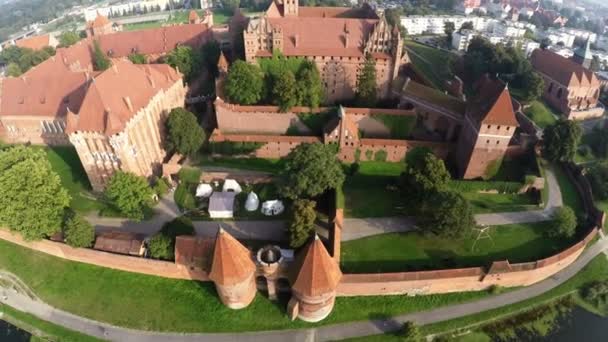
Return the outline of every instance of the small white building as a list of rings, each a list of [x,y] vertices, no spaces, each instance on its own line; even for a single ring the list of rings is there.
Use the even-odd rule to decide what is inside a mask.
[[[210,218],[234,218],[234,204],[236,193],[234,192],[214,192],[210,197],[208,210]]]

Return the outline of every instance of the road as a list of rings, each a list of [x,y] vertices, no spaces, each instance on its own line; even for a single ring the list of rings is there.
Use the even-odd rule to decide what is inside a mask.
[[[526,300],[542,294],[560,285],[576,274],[595,257],[608,249],[608,239],[602,239],[585,250],[581,256],[569,266],[553,276],[533,285],[506,293],[462,304],[447,306],[432,310],[402,315],[386,319],[379,319],[332,325],[309,329],[240,333],[225,333],[191,334],[151,332],[123,328],[77,316],[50,306],[37,299],[0,286],[0,301],[18,310],[32,314],[42,319],[85,334],[112,341],[147,342],[192,342],[196,341],[219,342],[237,341],[252,342],[263,342],[304,341],[308,342],[327,341],[377,334],[399,330],[405,321],[412,321],[420,325],[431,324],[479,313]]]

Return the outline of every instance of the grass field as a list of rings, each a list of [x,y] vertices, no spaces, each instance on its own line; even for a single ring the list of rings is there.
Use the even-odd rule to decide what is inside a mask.
[[[451,79],[450,64],[450,53],[409,40],[405,40],[405,46],[414,53],[408,54],[412,62],[417,69],[424,74],[423,76],[433,83],[434,87],[439,89],[443,89],[446,80]]]
[[[195,165],[203,167],[207,166],[214,167],[221,167],[245,170],[265,172],[276,174],[281,170],[284,161],[280,159],[247,158],[213,157],[215,158],[202,157],[195,161]]]
[[[551,169],[553,170],[561,191],[563,201],[564,205],[571,207],[576,213],[583,213],[583,205],[582,200],[579,195],[574,184],[570,180],[561,167],[556,166]]]
[[[541,209],[537,203],[537,201],[531,194],[493,194],[485,193],[467,192],[462,194],[470,203],[475,214],[498,212],[508,212],[534,210],[538,210]]]
[[[508,259],[511,263],[532,261],[553,255],[571,245],[575,241],[569,240],[547,238],[543,232],[552,222],[506,225],[493,227],[490,232],[491,239],[480,239],[473,250],[473,244],[477,237],[474,233],[468,237],[457,240],[440,238],[417,233],[393,233],[374,236],[351,241],[342,242],[341,263],[343,271],[359,273],[394,272],[402,271],[459,267],[489,266],[491,262]]]
[[[286,301],[272,302],[260,294],[248,308],[236,311],[227,308],[220,303],[212,283],[170,279],[123,272],[65,260],[30,250],[4,241],[0,241],[0,268],[13,273],[29,285],[38,296],[51,305],[78,315],[121,326],[138,329],[161,331],[197,332],[224,331],[268,330],[307,327],[357,320],[363,320],[384,315],[388,316],[430,309],[445,305],[464,302],[488,296],[488,292],[474,292],[410,297],[406,296],[379,296],[346,298],[342,297],[337,298],[334,310],[330,316],[321,323],[313,324],[297,321],[291,322],[285,314]]]
[[[371,116],[380,122],[390,130],[390,139],[407,139],[410,135],[416,123],[416,117],[412,116],[387,115],[385,114],[376,114]]]
[[[555,115],[559,114],[555,113],[546,105],[542,101],[538,100],[539,101],[533,101],[528,108],[524,109],[524,114],[537,124],[540,128],[544,128],[556,122],[557,121]]]

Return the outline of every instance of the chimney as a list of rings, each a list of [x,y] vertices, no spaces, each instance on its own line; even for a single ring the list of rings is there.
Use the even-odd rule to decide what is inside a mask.
[[[123,99],[126,105],[129,110],[129,111],[133,112],[133,108],[130,98],[127,96],[128,97],[124,97]]]

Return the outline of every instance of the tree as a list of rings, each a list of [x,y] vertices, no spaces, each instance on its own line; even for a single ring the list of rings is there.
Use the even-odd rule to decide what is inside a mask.
[[[205,137],[205,133],[203,129],[199,124],[195,115],[192,113],[182,108],[175,108],[170,112],[166,122],[167,134],[165,143],[167,150],[185,155],[191,155],[198,151],[204,142]]]
[[[100,46],[98,41],[96,39],[93,44],[94,45],[93,58],[93,65],[95,70],[98,71],[102,71],[106,70],[111,66],[111,62],[107,56],[105,55]]]
[[[78,33],[74,31],[63,31],[59,37],[59,47],[63,47],[63,48],[71,46],[77,43],[81,39]]]
[[[294,74],[290,70],[285,70],[273,76],[272,97],[274,104],[278,105],[281,111],[285,112],[298,103],[298,94],[296,86],[296,82]]]
[[[402,332],[403,330],[403,341],[406,342],[421,342],[425,339],[421,332],[419,328],[414,322],[408,321],[403,324]]]
[[[297,77],[297,81],[298,99],[300,100],[300,104],[312,108],[317,108],[322,103],[324,96],[324,91],[322,82],[317,68],[315,63],[311,61],[305,61],[298,72]]]
[[[454,22],[448,21],[444,23],[444,32],[447,36],[448,45],[449,44],[450,44],[452,40],[452,36],[455,30],[455,26]]]
[[[544,80],[536,71],[530,70],[529,72],[524,74],[523,77],[524,81],[522,82],[526,85],[524,89],[524,94],[522,100],[527,102],[531,102],[536,100],[536,99],[540,98],[543,93],[544,89]]]
[[[467,21],[462,24],[460,28],[460,31],[465,30],[473,30],[474,28],[473,22],[471,21]]]
[[[121,171],[117,171],[110,179],[105,191],[105,195],[115,206],[121,213],[134,220],[142,220],[146,211],[150,208],[153,202],[153,191],[145,178],[134,174]]]
[[[128,58],[133,64],[146,64],[147,62],[146,56],[142,54],[138,53],[133,53],[129,55]]]
[[[358,78],[357,84],[356,97],[356,102],[358,106],[365,107],[372,107],[375,105],[377,97],[376,72],[375,65],[375,61],[372,56],[368,54],[362,70]]]
[[[170,237],[164,234],[160,233],[156,233],[148,242],[148,249],[151,257],[157,259],[170,260],[174,259],[174,245],[172,242]]]
[[[21,75],[23,73],[21,69],[17,63],[11,62],[12,63],[8,64],[6,71],[7,76],[13,77],[17,77]]]
[[[443,191],[434,193],[422,204],[421,214],[417,218],[418,226],[425,232],[430,232],[443,237],[450,238],[458,238],[468,233],[474,225],[474,218],[471,207],[467,200],[458,193],[451,191]]]
[[[239,8],[240,2],[240,0],[220,0],[222,7],[230,12],[232,12],[238,8]]]
[[[62,185],[59,176],[53,171],[44,151],[40,149],[18,145],[0,150],[0,225],[22,234],[25,239],[32,240],[48,237],[60,231],[64,215],[64,209],[70,204],[70,197]]]
[[[195,71],[196,69],[194,65],[197,59],[192,48],[188,46],[178,46],[170,52],[167,56],[165,62],[183,74],[185,79],[188,81],[192,80],[195,76]],[[196,67],[198,68],[198,64]]]
[[[582,130],[578,122],[569,120],[561,120],[545,128],[543,132],[543,144],[542,153],[544,157],[550,161],[560,161],[564,162],[573,160],[575,154],[582,135]]]
[[[553,220],[554,220],[546,232],[549,237],[556,237],[569,238],[573,236],[576,232],[577,220],[576,216],[573,210],[569,206],[565,206],[556,209],[552,216]]]
[[[438,192],[446,191],[451,177],[446,168],[443,160],[437,158],[429,150],[422,150],[419,154],[408,158],[406,168],[401,178],[402,189],[405,195],[415,202],[418,202],[423,199],[433,195]]]
[[[73,247],[80,248],[87,248],[92,246],[95,239],[95,231],[93,226],[81,215],[70,210],[69,212],[63,226],[64,239],[67,244]]]
[[[313,197],[321,194],[327,190],[341,187],[345,178],[341,165],[336,157],[335,152],[330,146],[317,143],[312,144],[300,144],[286,156],[284,167],[280,174],[282,182],[281,187],[281,191],[287,198],[294,199],[305,197]]]
[[[315,226],[316,214],[315,210],[316,202],[304,199],[298,199],[293,202],[288,223],[289,239],[290,248],[298,248],[305,244],[309,238],[315,231]]]
[[[239,104],[248,105],[256,103],[262,99],[263,89],[263,74],[257,65],[250,64],[240,60],[236,60],[230,67],[226,80],[224,88],[225,93],[228,99]]]

